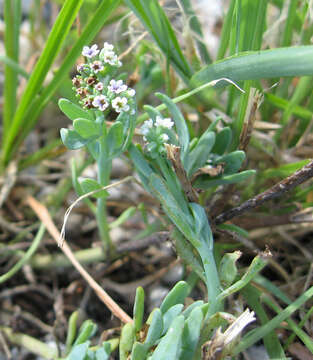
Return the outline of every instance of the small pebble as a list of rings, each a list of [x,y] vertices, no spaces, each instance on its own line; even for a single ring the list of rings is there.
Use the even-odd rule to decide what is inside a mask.
[[[169,288],[160,285],[156,285],[154,286],[149,288],[148,292],[147,290],[148,296],[148,311],[150,312],[155,308],[160,307],[161,304],[165,297],[168,293],[169,292]]]

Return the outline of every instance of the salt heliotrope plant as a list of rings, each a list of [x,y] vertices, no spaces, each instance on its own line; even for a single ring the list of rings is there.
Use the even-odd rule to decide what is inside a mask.
[[[61,129],[61,138],[66,147],[72,150],[86,147],[98,166],[98,179],[84,179],[79,182],[74,173],[73,180],[75,188],[79,195],[92,191],[98,190],[109,184],[113,158],[117,157],[127,149],[131,141],[135,126],[136,112],[135,90],[130,88],[120,79],[115,78],[118,69],[122,64],[115,52],[112,45],[105,42],[102,49],[98,49],[98,45],[87,46],[83,48],[82,54],[85,58],[85,62],[77,66],[77,74],[72,80],[79,106],[65,99],[59,100],[59,107],[67,117],[73,121],[73,129]],[[106,191],[100,191],[95,194],[97,198],[97,208],[96,213],[99,231],[103,244],[105,254],[112,250],[106,214]],[[114,120],[114,124],[108,128],[107,121]]]
[[[232,346],[245,326],[255,320],[254,313],[247,310],[236,320],[234,315],[223,313],[224,298],[244,287],[267,264],[263,256],[256,256],[245,274],[239,278],[236,265],[238,253],[226,254],[218,267],[213,254],[214,247],[212,232],[205,207],[205,192],[224,184],[236,183],[252,175],[254,170],[239,171],[246,156],[243,151],[228,152],[232,138],[231,128],[226,127],[217,132],[217,121],[213,122],[199,138],[190,139],[189,131],[182,113],[170,98],[163,94],[156,94],[167,108],[171,117],[165,117],[155,108],[148,105],[144,107],[150,118],[143,123],[139,130],[143,137],[144,146],[132,144],[132,138],[136,123],[136,107],[135,90],[128,87],[116,73],[121,64],[111,44],[105,43],[101,50],[95,45],[84,47],[82,53],[86,62],[77,66],[78,74],[72,79],[79,106],[63,98],[59,102],[60,109],[73,121],[73,129],[61,129],[61,137],[65,146],[73,150],[86,147],[98,166],[98,179],[76,179],[74,171],[73,183],[79,195],[90,192],[97,197],[97,218],[100,232],[106,252],[112,248],[106,216],[106,201],[107,193],[103,188],[109,184],[112,159],[127,151],[145,189],[158,199],[162,206],[166,217],[172,224],[171,237],[175,243],[178,254],[206,284],[208,302],[197,301],[185,309],[183,303],[191,289],[185,281],[178,282],[166,297],[159,309],[155,309],[147,320],[147,325],[143,326],[144,306],[144,290],[138,287],[134,310],[134,322],[126,324],[122,331],[119,347],[120,359],[190,359],[203,357],[225,356],[231,352]],[[90,351],[88,338],[94,333],[84,328],[88,336],[79,336],[86,341],[75,341],[69,348],[68,359],[78,359],[75,354],[84,354],[84,359],[107,359],[113,348],[106,343],[95,352]],[[228,322],[235,322],[224,332],[220,329]]]

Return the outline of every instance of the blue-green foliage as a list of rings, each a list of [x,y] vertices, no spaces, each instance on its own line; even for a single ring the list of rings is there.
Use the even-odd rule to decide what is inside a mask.
[[[90,320],[86,320],[81,326],[79,333],[76,339],[72,345],[70,350],[68,356],[63,360],[109,360],[111,352],[111,344],[108,342],[104,342],[99,346],[94,347],[90,347],[91,339],[95,334],[97,330],[97,326]],[[73,332],[74,328],[76,328],[76,323],[74,324],[70,324],[69,332]]]
[[[200,337],[200,331],[202,326],[204,326],[204,322],[207,306],[201,301],[194,302],[182,312],[185,298],[189,295],[189,287],[187,283],[180,280],[168,294],[161,304],[160,308],[154,309],[148,320],[149,326],[148,330],[143,337],[141,332],[137,331],[135,337],[129,332],[128,344],[133,343],[129,354],[132,360],[143,360],[148,359],[155,360],[172,359],[183,360],[192,359],[198,347],[201,346]],[[134,322],[136,323],[137,316],[143,312],[144,306],[144,296],[138,294],[144,290],[137,290],[137,294],[134,307]],[[120,347],[120,359],[122,359],[121,352],[121,344]],[[128,323],[123,327],[129,327]],[[127,342],[126,338],[123,342]]]

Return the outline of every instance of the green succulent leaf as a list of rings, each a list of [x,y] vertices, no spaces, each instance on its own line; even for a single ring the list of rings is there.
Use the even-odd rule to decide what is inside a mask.
[[[220,277],[221,285],[225,288],[229,287],[235,281],[238,271],[236,264],[237,261],[241,255],[241,251],[236,251],[232,253],[226,253],[223,257],[220,263],[219,268],[219,273]]]
[[[62,128],[60,132],[61,138],[64,144],[68,149],[72,150],[76,150],[82,148],[91,140],[85,139],[79,135],[76,131],[63,128]]]
[[[164,328],[163,329],[163,333],[164,335],[172,323],[175,318],[182,312],[184,305],[182,304],[177,304],[173,306],[163,315]]]
[[[163,331],[163,320],[162,313],[159,309],[155,309],[153,312],[152,321],[149,328],[146,339],[145,340],[145,345],[148,349],[153,346],[156,342],[156,341],[160,339],[161,336]]]
[[[91,120],[83,118],[78,118],[73,121],[73,126],[75,130],[79,135],[85,139],[95,138],[96,137],[100,136],[100,125]]]
[[[212,150],[212,153],[220,155],[223,155],[227,150],[232,140],[232,130],[228,127],[226,127],[221,130],[221,131],[217,133],[215,142],[214,146]]]
[[[137,287],[136,292],[135,301],[134,303],[133,316],[135,328],[136,333],[137,332],[141,329],[143,320],[144,312],[144,299],[145,295],[144,291],[142,287]]]
[[[198,307],[201,308],[204,303],[203,300],[198,300],[196,301],[191,304],[184,310],[182,314],[183,314],[185,318],[188,318],[193,310]]]
[[[184,316],[180,314],[173,322],[171,326],[168,330],[166,334],[161,340],[154,352],[151,358],[151,360],[175,359],[176,359],[179,351],[184,324]]]
[[[182,335],[182,343],[181,352],[178,360],[186,360],[193,359],[194,354],[198,344],[200,335],[200,331],[202,326],[202,322],[204,317],[202,312],[201,307],[197,306],[199,307],[194,308],[185,323]]]
[[[225,163],[227,165],[225,165],[223,174],[226,175],[237,173],[240,169],[244,160],[245,160],[245,155],[244,151],[235,151],[228,154],[222,156],[218,158],[215,162],[217,164],[221,163]]]
[[[123,143],[124,138],[123,131],[123,125],[120,121],[116,121],[111,127],[108,132],[107,137],[109,152],[112,156],[112,154],[120,149]]]
[[[167,295],[163,301],[160,307],[161,312],[164,314],[173,306],[177,304],[183,304],[186,297],[187,297],[190,290],[189,286],[186,282],[182,281],[179,281]]]
[[[211,187],[220,185],[237,183],[247,179],[248,178],[256,173],[256,171],[254,170],[247,170],[236,174],[223,176],[218,178],[209,178],[211,179],[205,178],[200,178],[195,181],[194,186],[203,190],[205,190]]]
[[[74,121],[74,120],[79,118],[83,118],[91,120],[95,120],[94,119],[90,111],[84,110],[79,106],[66,99],[63,98],[58,101],[59,108],[70,120]]]
[[[189,153],[187,157],[184,165],[188,176],[191,176],[195,171],[204,166],[207,160],[214,145],[215,141],[215,133],[211,131],[207,130],[200,138],[197,143],[193,150]]]
[[[148,352],[148,348],[146,345],[139,342],[135,342],[135,343],[132,349],[131,356],[131,360],[141,360],[146,359],[146,356]]]
[[[83,343],[93,336],[97,330],[97,325],[95,324],[90,320],[86,320],[81,326],[80,329],[79,334],[75,342],[74,341],[74,346],[78,345]]]
[[[96,350],[95,355],[95,359],[98,360],[109,360],[110,358],[111,350],[111,346],[109,342],[104,342],[102,345],[102,347]]]
[[[85,194],[88,193],[95,191],[98,191],[90,196],[97,198],[107,197],[109,195],[107,191],[103,189],[102,190],[103,186],[100,185],[96,180],[90,179],[83,179],[80,183],[82,189]]]
[[[123,327],[121,334],[119,349],[119,359],[122,360],[127,360],[128,356],[131,351],[134,342],[135,336],[135,332],[134,325],[131,323],[126,323]]]
[[[71,314],[71,315],[68,322],[68,327],[66,341],[66,354],[70,352],[69,351],[74,340],[76,336],[77,328],[78,311],[76,311]]]
[[[73,346],[73,347],[70,353],[66,359],[67,360],[84,360],[88,350],[90,343],[90,341],[86,341],[86,342]]]

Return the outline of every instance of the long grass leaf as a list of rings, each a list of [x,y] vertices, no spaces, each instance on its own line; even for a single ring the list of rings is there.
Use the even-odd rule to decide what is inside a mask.
[[[212,61],[209,54],[205,44],[203,40],[203,34],[200,22],[197,16],[192,7],[191,1],[189,0],[181,0],[181,3],[184,11],[188,20],[190,28],[198,37],[195,42],[200,55],[202,61],[207,64],[210,64]]]
[[[6,56],[0,56],[0,62],[2,62],[13,70],[15,74],[20,75],[27,79],[29,78],[29,75],[26,70],[23,69],[17,62]]]
[[[191,84],[195,87],[215,79],[219,79],[224,77],[236,82],[244,80],[253,80],[267,78],[287,77],[309,75],[313,75],[313,64],[312,60],[313,54],[313,46],[300,46],[294,47],[282,48],[260,51],[242,53],[217,62],[207,66],[195,74],[191,80]],[[225,81],[222,85],[226,85]]]
[[[249,285],[244,288],[242,292],[248,304],[255,312],[262,325],[266,326],[269,320],[269,319],[261,303],[260,304],[260,299],[261,291],[249,284]],[[285,359],[285,354],[277,335],[274,330],[273,330],[264,335],[263,339],[267,352],[271,359]]]
[[[13,143],[21,127],[25,121],[25,114],[29,106],[38,93],[48,72],[62,45],[75,19],[77,13],[84,0],[67,0],[62,8],[50,33],[43,51],[31,75],[19,104],[12,122],[8,131],[3,140],[3,157],[2,161],[6,163]]]
[[[230,36],[232,25],[233,14],[236,1],[237,0],[232,0],[229,6],[226,16],[224,16],[224,21],[221,34],[220,43],[220,44],[217,55],[217,60],[221,59],[225,56],[228,46],[230,40]]]
[[[290,0],[289,2],[288,13],[286,17],[285,27],[283,33],[281,45],[284,47],[285,46],[290,46],[291,44],[292,37],[293,33],[293,25],[295,21],[297,13],[297,9],[299,1],[297,0]]]
[[[9,60],[13,63],[18,63],[19,53],[19,29],[21,18],[21,0],[5,0],[4,5],[4,16],[5,24],[4,41],[6,57],[2,57],[8,60],[5,64],[4,75],[4,106],[3,117],[3,134],[6,134],[16,109],[16,94],[18,83],[18,74],[13,67],[8,64]]]
[[[313,354],[313,340],[303,331],[299,325],[292,320],[288,318],[287,317],[286,321],[289,326],[294,333],[298,336],[301,341],[305,344],[309,351]],[[281,309],[278,305],[273,302],[267,295],[263,299],[264,302],[270,307],[278,314],[280,313]]]
[[[261,339],[267,334],[273,330],[280,326],[281,322],[288,318],[296,311],[307,301],[313,297],[313,286],[296,299],[293,303],[288,306],[266,324],[260,327],[254,331],[249,333],[243,337],[241,341],[234,349],[233,354],[234,356],[238,354],[242,351],[246,349]]]
[[[125,0],[126,3],[141,21],[154,39],[166,57],[172,64],[186,83],[192,74],[192,70],[185,57],[181,49],[170,22],[162,8],[156,0]]]

